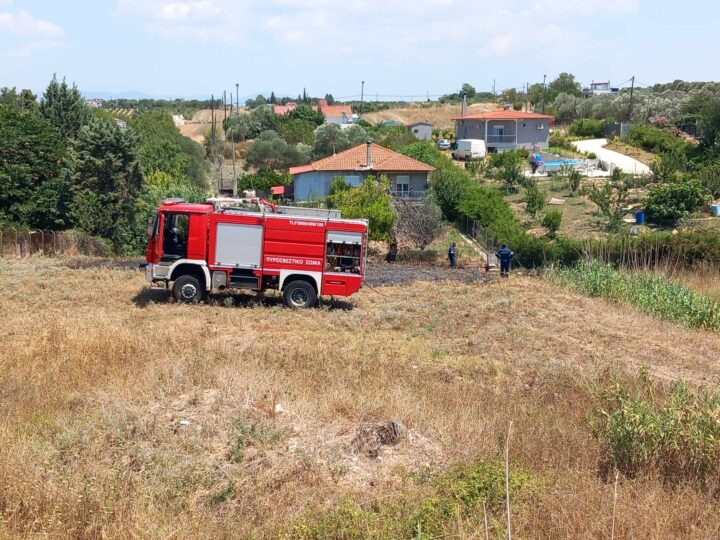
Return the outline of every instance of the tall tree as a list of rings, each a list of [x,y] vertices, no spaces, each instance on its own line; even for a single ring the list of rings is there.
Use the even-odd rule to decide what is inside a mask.
[[[124,131],[113,124],[94,119],[90,124],[81,128],[74,144],[74,169],[73,186],[74,198],[71,208],[71,216],[76,226],[90,234],[104,237],[112,240],[116,250],[120,250],[132,234],[135,227],[136,200],[143,189],[143,177],[138,160],[138,139],[132,130]]]
[[[554,80],[548,85],[548,91],[550,92],[550,96],[545,96],[548,102],[554,101],[558,94],[564,93],[578,97],[582,96],[582,90],[580,84],[575,81],[575,76],[569,73],[563,72]]]
[[[18,106],[0,104],[0,220],[42,229],[57,229],[68,225],[65,216],[69,199],[69,194],[65,180],[65,160],[67,149],[66,139],[42,116],[36,108],[24,111]]]
[[[462,93],[466,94],[468,99],[473,99],[476,95],[476,90],[473,86],[468,83],[464,83],[462,86]]]
[[[329,105],[333,105],[335,104],[335,100],[332,94],[329,93],[325,95],[325,98],[328,104]]]
[[[63,78],[62,83],[58,83],[56,75],[54,75],[45,92],[40,104],[40,109],[42,113],[60,132],[63,136],[75,139],[81,128],[89,122],[91,116],[90,111],[76,86],[70,87]]]
[[[277,104],[277,100],[273,90],[272,92],[271,90],[271,94],[269,99],[269,103],[275,105],[273,104]]]
[[[33,92],[28,89],[23,89],[19,94],[13,86],[13,88],[3,87],[0,91],[0,104],[4,104],[14,106],[22,110],[27,110],[35,107],[38,105],[37,98]]]

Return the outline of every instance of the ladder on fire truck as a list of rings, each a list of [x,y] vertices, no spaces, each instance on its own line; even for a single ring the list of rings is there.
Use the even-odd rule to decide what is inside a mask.
[[[206,202],[213,204],[216,211],[245,212],[251,212],[255,209],[259,209],[263,214],[270,213],[277,215],[283,215],[299,217],[305,217],[325,219],[341,219],[340,210],[289,206],[280,206],[260,197],[247,197],[243,198],[219,197],[206,199]]]

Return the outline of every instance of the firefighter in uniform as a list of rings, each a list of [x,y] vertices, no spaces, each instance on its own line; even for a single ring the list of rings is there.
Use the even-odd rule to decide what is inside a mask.
[[[501,277],[508,277],[509,273],[510,265],[510,260],[513,254],[512,250],[510,250],[504,243],[498,251],[497,250],[496,256],[500,261]]]
[[[456,255],[457,257],[456,248],[456,244],[457,243],[453,242],[452,243],[449,247],[448,251],[448,255],[450,266],[451,268],[455,268],[456,264]]]

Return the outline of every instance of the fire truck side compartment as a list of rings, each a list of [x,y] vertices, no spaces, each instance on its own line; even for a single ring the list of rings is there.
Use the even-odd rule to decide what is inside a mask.
[[[255,268],[260,267],[261,259],[263,232],[263,227],[259,225],[250,225],[230,223],[218,223],[216,234],[215,259],[214,264],[218,266],[232,267]]]

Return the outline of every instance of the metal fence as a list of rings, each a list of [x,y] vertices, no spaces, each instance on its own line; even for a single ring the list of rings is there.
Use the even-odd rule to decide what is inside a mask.
[[[0,228],[0,255],[21,258],[36,254],[53,255],[59,255],[63,254],[72,255],[104,256],[108,254],[109,248],[107,244],[99,239],[74,230],[62,231],[31,230],[18,228]]]

